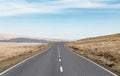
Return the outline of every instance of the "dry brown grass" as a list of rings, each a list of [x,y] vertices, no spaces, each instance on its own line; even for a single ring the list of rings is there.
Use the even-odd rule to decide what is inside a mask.
[[[2,60],[13,57],[23,54],[27,53],[28,52],[38,51],[43,45],[44,44],[32,43],[0,43],[0,60]]]
[[[5,67],[11,66],[11,65],[16,63],[24,59],[25,58],[35,54],[48,47],[48,44],[44,44],[34,43],[0,43],[0,70],[4,68]]]
[[[114,34],[116,35],[112,35],[99,37],[84,39],[73,42],[68,43],[68,46],[73,49],[75,49],[73,50],[79,54],[83,55],[93,60],[98,62],[99,63],[109,67],[114,70],[118,72],[120,72],[120,34]]]

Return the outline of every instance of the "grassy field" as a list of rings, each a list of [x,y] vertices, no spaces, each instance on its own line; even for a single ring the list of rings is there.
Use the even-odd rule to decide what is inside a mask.
[[[105,66],[110,68],[111,69],[120,73],[120,34],[115,34],[113,35],[103,36],[99,37],[89,38],[80,40],[73,42],[69,42],[67,45],[68,47],[73,49],[73,51],[77,53],[87,57],[93,60],[93,61],[97,61],[96,62],[101,64]]]
[[[0,43],[0,70],[1,70],[5,69],[14,64],[22,60],[35,54],[39,52],[48,47],[48,44],[44,44],[32,43]]]

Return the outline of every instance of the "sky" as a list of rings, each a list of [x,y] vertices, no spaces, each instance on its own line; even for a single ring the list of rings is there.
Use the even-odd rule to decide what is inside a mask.
[[[117,33],[120,33],[120,0],[0,0],[0,33],[14,34],[19,35],[23,35],[45,38],[64,39],[80,39],[90,37],[105,35]]]

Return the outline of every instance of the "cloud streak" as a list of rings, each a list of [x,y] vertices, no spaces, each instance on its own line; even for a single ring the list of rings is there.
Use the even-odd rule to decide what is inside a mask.
[[[94,2],[107,4],[109,5],[120,4],[120,0],[91,0]]]
[[[120,3],[117,3],[120,1],[114,0],[43,0],[45,1],[41,0],[0,0],[0,16],[10,16],[22,14],[35,13],[56,13],[65,12],[62,10],[72,8],[85,8],[89,9],[94,8],[107,8],[105,9],[109,8],[113,9],[116,8],[120,8]]]

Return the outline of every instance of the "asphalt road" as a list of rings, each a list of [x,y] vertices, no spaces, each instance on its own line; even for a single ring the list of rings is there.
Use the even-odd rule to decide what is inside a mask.
[[[69,50],[65,48],[64,43],[57,43],[53,44],[48,50],[46,50],[43,52],[22,62],[14,66],[8,70],[7,70],[0,74],[0,76],[115,76],[115,74],[107,70],[85,58],[76,54]]]

